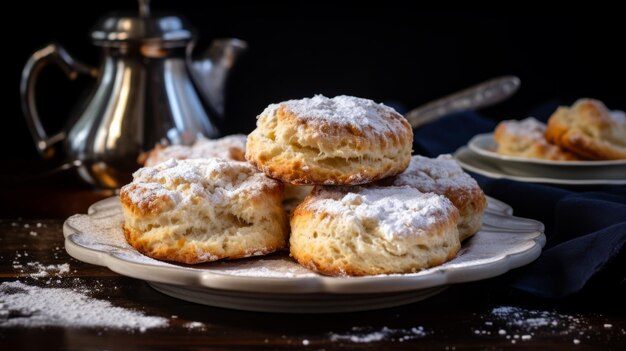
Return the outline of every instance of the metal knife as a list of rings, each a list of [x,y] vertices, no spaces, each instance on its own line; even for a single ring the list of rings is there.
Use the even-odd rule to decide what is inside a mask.
[[[513,95],[519,88],[521,83],[519,78],[515,76],[502,76],[470,87],[463,90],[433,101],[418,107],[408,112],[405,116],[414,129],[448,114],[486,107],[502,101]]]

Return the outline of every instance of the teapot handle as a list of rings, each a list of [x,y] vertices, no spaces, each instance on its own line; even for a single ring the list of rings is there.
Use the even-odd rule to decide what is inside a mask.
[[[53,63],[60,67],[66,74],[70,80],[76,79],[79,73],[89,75],[95,78],[98,72],[97,69],[93,68],[74,59],[69,54],[63,47],[55,43],[51,43],[45,47],[33,53],[27,62],[22,72],[20,87],[20,91],[22,108],[26,121],[34,140],[38,151],[43,158],[49,158],[53,156],[54,152],[53,145],[65,138],[65,130],[51,136],[48,136],[42,124],[36,107],[35,94],[35,88],[39,74],[44,67],[49,63]]]

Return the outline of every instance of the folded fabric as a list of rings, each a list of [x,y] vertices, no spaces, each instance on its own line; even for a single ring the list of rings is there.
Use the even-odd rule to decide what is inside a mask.
[[[531,264],[519,269],[513,283],[513,287],[541,297],[560,298],[579,292],[600,273],[607,272],[615,276],[597,281],[623,285],[626,281],[625,267],[613,267],[624,260],[626,239],[626,186],[613,185],[601,186],[561,186],[544,184],[526,183],[502,179],[498,180],[472,174],[487,194],[511,205],[516,215],[535,219],[545,223],[547,243],[540,257]],[[474,112],[468,112],[449,116],[415,130],[414,151],[431,157],[443,153],[451,153],[467,143],[474,135],[493,131],[497,123]],[[541,107],[535,111],[552,111]],[[537,116],[545,121],[547,115]]]

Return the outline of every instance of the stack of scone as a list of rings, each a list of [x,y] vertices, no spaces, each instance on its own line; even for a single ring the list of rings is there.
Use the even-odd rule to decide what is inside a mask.
[[[122,188],[121,196],[126,220],[124,228],[129,242],[141,251],[153,257],[187,263],[205,262],[223,258],[234,258],[266,253],[287,247],[287,234],[290,226],[289,249],[292,257],[308,268],[327,275],[365,275],[413,272],[440,264],[456,256],[461,242],[478,231],[486,204],[484,195],[474,180],[448,155],[432,159],[411,155],[413,132],[407,120],[391,108],[366,99],[344,96],[329,98],[319,95],[312,98],[293,100],[271,105],[258,116],[257,127],[247,138],[245,157],[249,163],[219,159],[169,161],[137,171],[134,182]],[[313,191],[294,209],[288,224],[281,203],[283,185],[291,187],[295,193],[308,193],[310,188],[299,191],[301,186],[314,186]]]
[[[464,239],[476,232],[480,226],[480,218],[486,206],[484,195],[475,182],[449,157],[442,157],[435,160],[411,156],[413,133],[408,121],[390,107],[360,98],[341,96],[330,99],[322,96],[307,99],[293,100],[269,106],[258,118],[257,127],[249,136],[246,152],[247,160],[269,176],[287,183],[316,185],[313,192],[296,208],[291,217],[290,253],[301,264],[313,270],[330,275],[361,275],[412,272],[442,263],[454,257],[460,247],[459,226],[459,211],[444,194],[456,198],[463,207],[462,229]]]
[[[494,138],[497,144],[497,152],[504,154],[528,158],[565,161],[570,160],[603,160],[626,159],[626,115],[621,111],[610,111],[601,101],[590,99],[580,99],[570,107],[559,107],[549,119],[547,125],[531,118],[520,121],[509,120],[501,122],[496,128]]]

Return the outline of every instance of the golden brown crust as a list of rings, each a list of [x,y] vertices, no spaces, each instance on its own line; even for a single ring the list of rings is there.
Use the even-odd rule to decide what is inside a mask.
[[[531,117],[520,121],[512,120],[503,121],[498,124],[494,132],[494,139],[497,144],[497,152],[506,155],[535,159],[556,160],[579,160],[581,158],[557,145],[550,143],[546,137],[546,125],[538,121]]]
[[[546,134],[548,140],[583,157],[596,160],[626,159],[626,119],[617,112],[611,113],[601,101],[590,99],[579,99],[571,108],[565,107],[559,107],[555,113],[549,118]]]
[[[296,209],[291,217],[292,234],[290,241],[290,254],[303,266],[326,275],[341,276],[356,276],[414,272],[441,264],[455,257],[460,247],[457,228],[458,212],[448,200],[441,196],[430,194],[423,194],[410,187],[388,187],[384,188],[372,187],[338,187],[317,187]],[[406,208],[388,208],[393,219],[383,214],[381,218],[372,217],[372,214],[379,213],[387,206],[402,206],[406,204]],[[406,213],[418,210],[416,216],[425,215],[433,217],[420,223],[421,219],[415,219]],[[419,209],[412,207],[417,197],[422,197],[426,203]],[[402,215],[395,210],[405,211]],[[380,199],[385,203],[377,203]]]
[[[409,167],[399,175],[380,181],[380,185],[409,186],[425,193],[433,193],[446,196],[460,212],[460,218],[457,224],[461,242],[478,232],[482,224],[482,216],[487,206],[487,201],[482,190],[474,179],[461,168],[451,155],[441,155],[436,158],[431,158],[415,155],[411,160]]]
[[[451,188],[444,191],[442,195],[446,196],[455,206],[459,211],[461,217],[458,228],[460,239],[462,242],[472,236],[479,231],[482,225],[482,216],[487,207],[487,201],[483,192],[480,188],[458,189],[453,189]]]
[[[248,137],[245,159],[269,176],[291,184],[308,185],[322,184],[333,185],[351,185],[368,183],[400,172],[408,166],[413,138],[412,129],[404,117],[387,107],[376,109],[378,124],[366,125],[357,125],[339,119],[335,120],[318,118],[290,110],[283,104],[269,106],[259,117],[256,129]]]
[[[135,216],[150,216],[158,214],[161,211],[172,205],[171,197],[156,193],[145,187],[144,185],[131,183],[125,187],[123,191],[120,192],[120,199],[122,206]],[[132,201],[130,194],[141,194],[141,201]]]
[[[124,224],[123,229],[125,237],[128,243],[141,253],[147,256],[160,260],[190,264],[195,264],[213,261],[220,259],[225,259],[229,260],[254,256],[260,256],[281,250],[285,248],[285,244],[284,240],[275,240],[266,243],[265,247],[252,250],[247,249],[243,247],[239,247],[236,249],[230,249],[227,255],[215,255],[213,259],[208,259],[198,255],[198,249],[190,245],[186,245],[185,239],[180,239],[173,245],[165,244],[159,245],[148,239],[143,233]]]
[[[426,264],[422,266],[414,265],[410,267],[405,267],[401,270],[390,269],[379,266],[372,266],[365,268],[361,265],[356,265],[346,260],[340,267],[332,260],[327,257],[318,255],[314,252],[302,248],[298,246],[290,246],[290,255],[301,265],[311,270],[330,276],[362,276],[382,274],[391,274],[414,273],[424,269],[440,265],[455,258],[461,246],[451,245],[451,247],[447,252],[447,256],[443,257],[431,257]],[[296,221],[304,221],[311,220],[313,215],[300,212]],[[450,219],[448,221],[440,223],[441,230],[455,226],[455,222]]]
[[[288,222],[282,207],[283,183],[268,178],[247,163],[220,159],[171,160],[151,167],[142,168],[134,174],[134,181],[120,190],[120,198],[124,215],[124,231],[127,241],[139,251],[152,258],[190,264],[261,255],[285,248],[288,234]]]

